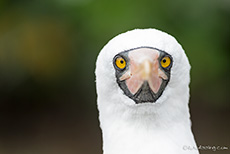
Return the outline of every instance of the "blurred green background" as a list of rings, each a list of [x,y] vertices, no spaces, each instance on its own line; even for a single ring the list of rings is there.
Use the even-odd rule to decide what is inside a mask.
[[[37,0],[0,0],[0,154],[100,154],[102,144],[97,115],[94,69],[97,55],[102,48],[111,38],[120,33],[136,28],[156,28],[174,35],[184,48],[190,60],[192,66],[191,77],[191,97],[190,106],[193,124],[193,130],[198,145],[230,146],[230,103],[229,96],[230,78],[229,56],[230,46],[230,0],[195,0],[191,1],[177,0],[144,0],[140,1],[126,0],[107,1],[103,0],[49,0],[45,1]],[[211,154],[213,150],[201,150],[200,154]],[[230,153],[230,149],[214,152],[224,154]]]

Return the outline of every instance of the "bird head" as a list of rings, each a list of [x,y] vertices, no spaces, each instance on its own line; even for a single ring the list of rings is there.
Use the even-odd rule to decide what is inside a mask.
[[[107,110],[108,112],[122,106],[122,109],[126,110],[127,108],[137,110],[139,107],[145,110],[161,108],[166,104],[169,104],[170,102],[179,98],[183,102],[188,102],[189,94],[189,89],[188,87],[190,80],[189,74],[190,70],[190,65],[183,49],[174,37],[164,32],[154,29],[136,29],[119,35],[114,38],[106,44],[99,54],[96,63],[96,83],[97,89],[99,110]],[[176,104],[171,103],[174,107]]]

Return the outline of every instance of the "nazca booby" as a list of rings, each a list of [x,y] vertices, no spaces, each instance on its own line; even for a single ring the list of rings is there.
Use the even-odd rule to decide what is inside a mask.
[[[183,154],[185,153],[194,154],[199,154],[191,129],[191,124],[188,104],[189,100],[190,66],[188,59],[181,45],[177,42],[175,38],[164,32],[154,29],[137,29],[118,35],[107,43],[103,48],[99,54],[97,59],[95,72],[96,76],[96,87],[100,126],[102,130],[103,142],[103,154]]]

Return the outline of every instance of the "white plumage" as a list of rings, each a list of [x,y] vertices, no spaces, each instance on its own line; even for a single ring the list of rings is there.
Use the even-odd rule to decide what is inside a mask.
[[[191,129],[191,124],[188,104],[189,100],[190,64],[181,46],[174,37],[155,29],[136,29],[119,35],[114,38],[101,50],[96,63],[96,85],[98,97],[97,102],[98,102],[99,118],[103,136],[103,148],[104,154],[182,154],[186,153],[193,154],[198,154],[198,150],[187,150],[182,147],[187,146],[196,148],[196,144]],[[172,56],[173,60],[173,63],[170,74],[170,79],[161,96],[154,102],[137,103],[132,99],[126,95],[117,82],[116,73],[113,62],[114,57],[119,53],[141,47],[149,47],[158,49],[164,51]]]

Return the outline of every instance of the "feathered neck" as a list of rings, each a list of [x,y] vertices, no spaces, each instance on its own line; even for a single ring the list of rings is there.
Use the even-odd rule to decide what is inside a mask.
[[[163,95],[162,102],[154,104],[149,104],[127,105],[128,104],[123,102],[126,101],[119,91],[114,93],[110,97],[109,94],[102,97],[98,97],[99,117],[101,125],[103,136],[103,146],[104,154],[140,154],[142,153],[147,154],[151,154],[158,151],[163,149],[166,153],[168,149],[171,153],[174,149],[176,154],[180,154],[183,150],[183,145],[187,145],[196,146],[191,130],[189,110],[188,106],[189,90],[187,87],[183,92],[184,93],[179,95],[175,91],[171,93],[173,97],[168,98],[167,94]],[[169,148],[164,149],[163,146],[168,146]]]

